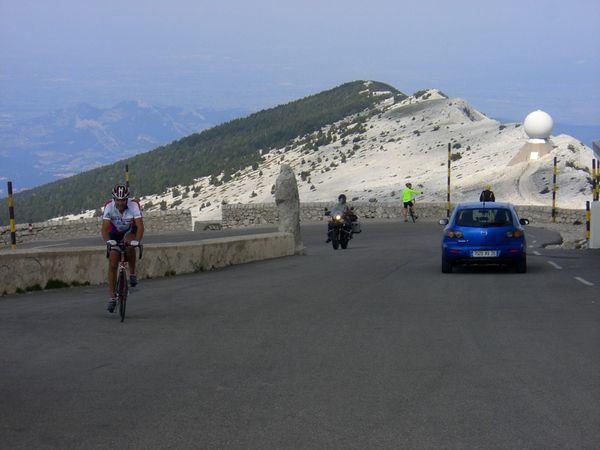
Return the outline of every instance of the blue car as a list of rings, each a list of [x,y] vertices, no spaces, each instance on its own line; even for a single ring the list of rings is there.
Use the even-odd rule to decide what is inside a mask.
[[[526,256],[526,240],[523,226],[530,222],[526,219],[520,219],[511,203],[490,202],[458,203],[452,213],[450,219],[443,219],[438,222],[445,227],[442,242],[442,273],[451,273],[455,265],[464,264],[508,264],[513,265],[518,273],[525,273],[527,269]]]

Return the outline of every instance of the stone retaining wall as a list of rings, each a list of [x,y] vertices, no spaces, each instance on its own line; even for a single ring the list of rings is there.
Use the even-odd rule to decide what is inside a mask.
[[[75,237],[87,237],[100,236],[100,228],[102,220],[100,217],[66,221],[50,221],[33,223],[31,233],[28,224],[19,224],[15,226],[16,230],[17,243],[44,240],[64,240]],[[150,212],[144,213],[144,225],[146,233],[163,232],[191,231],[193,227],[190,210],[181,209],[156,212]],[[10,245],[11,241],[10,227],[0,227],[0,249],[3,245]]]
[[[276,204],[229,204],[222,206],[222,228],[229,228],[244,227],[267,224],[277,224],[278,218]],[[400,203],[356,202],[351,203],[360,220],[371,219],[403,219],[403,208]],[[516,205],[515,207],[520,217],[529,219],[533,223],[548,223],[552,222],[551,207],[537,206]],[[324,209],[331,208],[334,204],[322,202],[323,203],[301,203],[301,223],[317,222],[325,220]],[[447,216],[447,203],[418,203],[416,207],[420,220],[436,221]],[[578,222],[585,223],[585,210],[556,209],[556,222],[571,224]]]
[[[148,244],[144,246],[143,258],[137,264],[138,278],[152,278],[211,270],[236,264],[294,255],[295,247],[293,235],[284,233],[266,233],[260,234],[229,237],[173,244]],[[107,273],[106,249],[83,247],[82,248],[29,250],[0,253],[0,296],[17,292],[47,288],[50,282],[59,283],[63,286],[87,284],[97,285],[106,283]]]

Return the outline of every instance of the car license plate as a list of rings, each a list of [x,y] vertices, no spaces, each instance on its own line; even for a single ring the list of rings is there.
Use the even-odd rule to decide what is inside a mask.
[[[479,251],[472,251],[471,256],[474,257],[497,257],[499,253],[495,250],[481,250]]]

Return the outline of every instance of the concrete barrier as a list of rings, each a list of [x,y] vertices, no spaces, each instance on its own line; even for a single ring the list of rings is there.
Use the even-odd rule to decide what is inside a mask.
[[[137,265],[138,278],[151,278],[210,270],[235,264],[294,255],[295,250],[294,237],[290,233],[270,233],[210,239],[206,240],[173,244],[149,244],[144,246],[143,258]],[[49,281],[55,285],[102,284],[107,281],[107,263],[105,248],[79,248],[64,250],[53,249],[35,250],[17,250],[17,252],[0,254],[0,295],[46,288]]]

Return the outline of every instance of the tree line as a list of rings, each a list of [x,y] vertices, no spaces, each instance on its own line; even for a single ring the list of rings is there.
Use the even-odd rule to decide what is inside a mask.
[[[258,165],[263,155],[273,149],[283,148],[294,139],[320,130],[325,126],[372,107],[387,97],[393,96],[400,101],[407,96],[385,83],[372,82],[366,87],[365,81],[353,81],[323,92],[252,114],[246,118],[236,119],[126,159],[22,192],[14,195],[15,214],[17,223],[39,222],[50,218],[98,208],[109,197],[112,185],[123,181],[125,165],[129,165],[131,190],[137,196],[162,193],[170,186],[192,184],[195,179],[206,176],[216,177],[223,173],[229,176],[246,167]],[[7,202],[4,198],[0,203],[0,226],[9,223]],[[386,95],[374,94],[383,91],[390,92]]]

